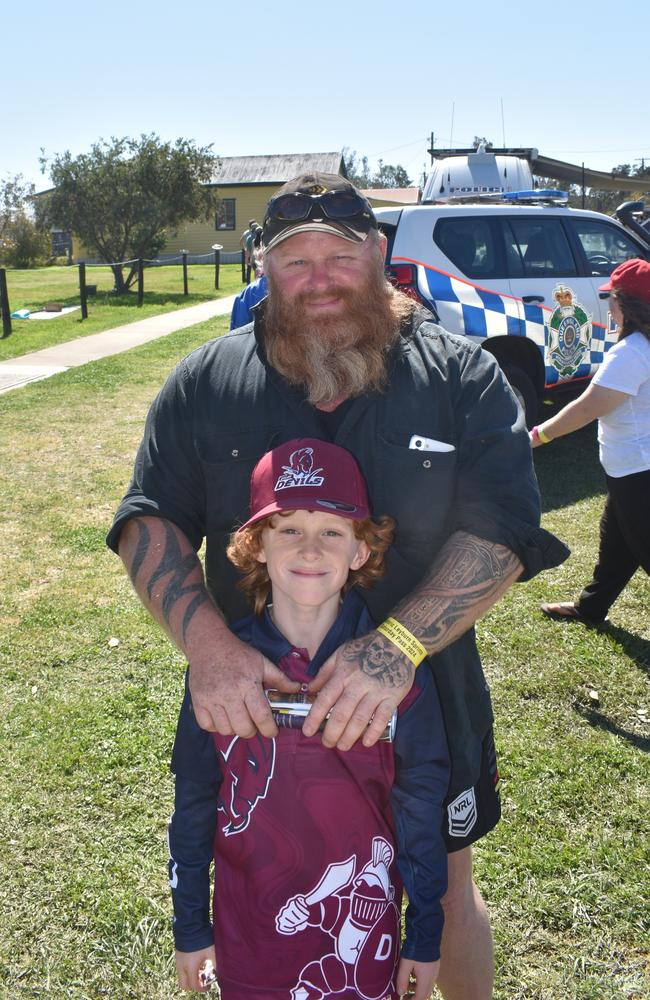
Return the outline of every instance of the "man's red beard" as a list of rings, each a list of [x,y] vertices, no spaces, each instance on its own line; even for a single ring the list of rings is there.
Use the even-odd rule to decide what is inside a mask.
[[[269,292],[264,314],[264,341],[267,357],[271,365],[291,383],[303,387],[311,405],[327,408],[346,399],[382,389],[386,383],[388,353],[398,337],[400,326],[415,308],[412,300],[397,292],[386,282],[382,272],[372,269],[365,286],[358,290],[340,289],[334,286],[315,295],[304,293],[289,301],[283,295],[272,275],[268,274]],[[311,298],[321,301],[331,296],[345,301],[345,311],[340,316],[316,318],[305,313],[305,305]]]

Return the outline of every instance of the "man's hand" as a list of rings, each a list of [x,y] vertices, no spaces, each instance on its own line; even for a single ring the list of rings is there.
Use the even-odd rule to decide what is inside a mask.
[[[399,964],[396,984],[398,995],[408,997],[414,1000],[429,1000],[435,983],[438,978],[440,962],[419,962],[402,957]]]
[[[189,686],[196,719],[201,728],[225,735],[234,735],[251,739],[257,731],[270,738],[278,734],[264,690],[272,688],[285,692],[297,692],[300,684],[288,680],[285,674],[259,652],[241,641],[231,633],[221,632],[217,642],[203,641],[198,652],[194,654],[195,642],[189,650]]]
[[[273,737],[278,735],[263,688],[275,688],[284,692],[298,691],[300,685],[288,681],[285,675],[258,652],[240,641],[230,630],[207,590],[202,567],[188,539],[178,527],[165,519],[142,517],[127,522],[120,537],[119,552],[138,595],[151,614],[165,629],[189,663],[189,685],[197,721],[203,729],[251,739],[258,729],[264,736]]]
[[[323,735],[323,745],[348,751],[360,736],[365,746],[372,746],[381,736],[393,713],[411,688],[414,677],[414,665],[385,637],[373,630],[369,635],[344,643],[325,663],[309,687],[311,693],[319,692],[303,726],[305,736],[314,736],[330,711]]]

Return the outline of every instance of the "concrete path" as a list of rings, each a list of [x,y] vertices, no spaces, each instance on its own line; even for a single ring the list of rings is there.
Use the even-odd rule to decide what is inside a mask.
[[[74,340],[15,358],[0,362],[0,394],[77,366],[128,350],[147,342],[218,316],[230,314],[235,296],[231,296],[152,317]],[[18,320],[12,336],[20,336],[18,322]]]

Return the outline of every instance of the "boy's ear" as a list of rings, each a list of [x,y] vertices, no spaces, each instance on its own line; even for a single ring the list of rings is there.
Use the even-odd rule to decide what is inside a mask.
[[[362,540],[358,541],[357,551],[351,562],[350,567],[351,570],[358,570],[366,563],[370,555],[370,549],[366,542]]]
[[[266,563],[267,559],[263,545],[260,543],[259,551],[257,553],[255,559],[261,563]]]

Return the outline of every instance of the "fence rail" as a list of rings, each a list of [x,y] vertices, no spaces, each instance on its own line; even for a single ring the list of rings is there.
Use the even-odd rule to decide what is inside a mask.
[[[144,271],[150,267],[159,267],[180,264],[182,268],[183,294],[189,296],[188,264],[207,264],[211,262],[214,267],[214,289],[219,290],[221,265],[241,264],[242,283],[249,284],[251,277],[251,269],[246,264],[244,251],[226,252],[216,244],[208,254],[192,254],[187,251],[181,251],[179,255],[163,258],[149,259],[141,258],[107,263],[107,262],[84,261],[77,263],[78,273],[79,296],[82,320],[88,319],[88,299],[95,291],[97,286],[87,281],[88,269],[136,265],[137,283],[137,306],[143,306],[145,291]],[[8,337],[12,332],[11,313],[5,268],[0,268],[0,311],[2,318],[2,331],[0,339]]]

